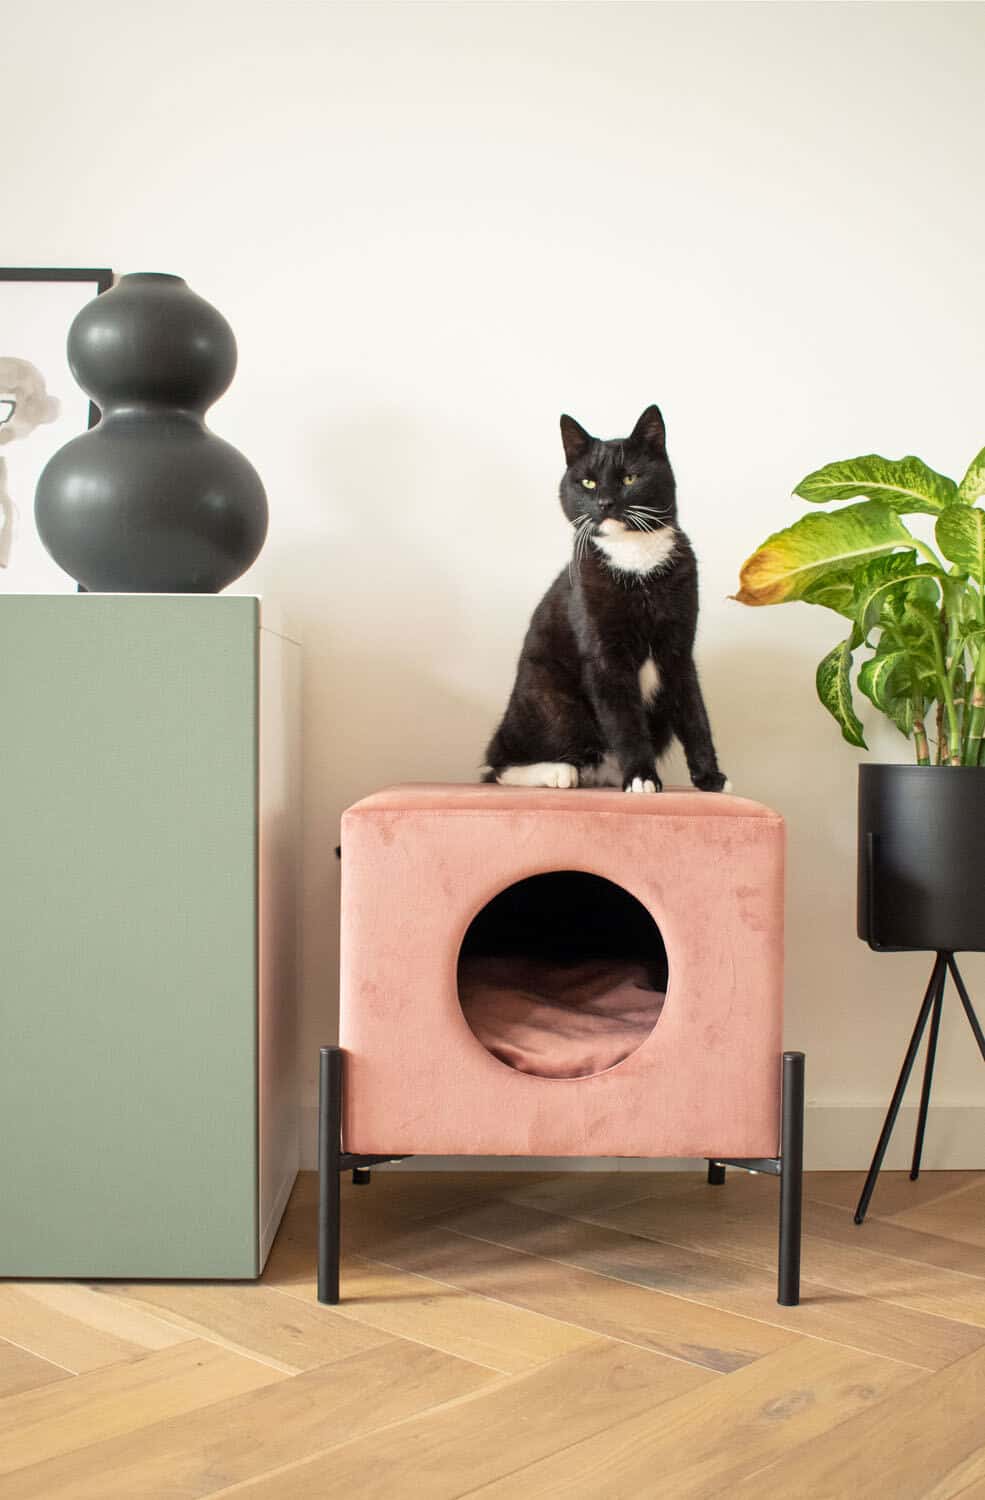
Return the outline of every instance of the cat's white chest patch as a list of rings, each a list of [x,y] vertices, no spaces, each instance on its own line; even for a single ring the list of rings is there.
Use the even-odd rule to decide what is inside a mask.
[[[644,704],[649,705],[654,701],[661,688],[661,679],[659,669],[652,657],[648,657],[639,669],[638,677],[641,697]]]
[[[643,532],[629,529],[607,530],[607,534],[597,535],[592,538],[593,543],[606,557],[612,567],[618,570],[643,575],[665,566],[673,553],[676,542],[676,531],[669,525],[652,532]],[[608,528],[609,522],[602,522],[603,526]]]

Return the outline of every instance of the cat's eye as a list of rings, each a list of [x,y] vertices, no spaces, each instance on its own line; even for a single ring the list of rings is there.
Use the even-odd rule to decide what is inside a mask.
[[[581,482],[586,489],[594,489],[597,487],[597,483],[594,479],[588,478],[583,478]]]
[[[623,476],[623,484],[628,486],[634,484],[638,477],[636,474],[627,474]]]

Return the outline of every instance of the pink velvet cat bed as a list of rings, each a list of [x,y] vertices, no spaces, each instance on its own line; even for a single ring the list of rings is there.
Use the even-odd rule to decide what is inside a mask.
[[[749,1164],[780,1174],[784,830],[783,818],[760,804],[731,795],[678,791],[638,797],[614,790],[535,790],[486,785],[408,785],[377,792],[351,807],[343,817],[340,1047],[323,1049],[321,1161],[323,1189],[320,1295],[337,1301],[337,1176],[339,1168],[410,1155],[695,1157]],[[783,1070],[795,1084],[783,1128],[802,1110],[802,1057],[787,1053]],[[786,1175],[787,1195],[799,1193],[799,1164]]]

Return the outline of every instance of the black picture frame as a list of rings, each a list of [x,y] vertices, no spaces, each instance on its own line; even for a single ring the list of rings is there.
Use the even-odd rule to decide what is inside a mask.
[[[114,284],[114,272],[109,268],[72,268],[0,267],[0,281],[11,282],[92,282],[95,288],[94,295],[100,295]],[[91,429],[101,419],[98,407],[90,400],[88,425]]]
[[[79,284],[79,293],[78,310],[94,297],[102,294],[113,286],[116,276],[110,267],[50,267],[29,266],[25,267],[0,267],[0,285],[15,283],[36,286],[40,284]],[[97,405],[91,399],[88,404],[87,426],[90,430],[99,422],[101,414]],[[14,527],[17,510],[9,511],[10,498],[8,494],[8,524]],[[67,339],[70,320],[66,320],[64,334]],[[0,343],[6,330],[0,326]],[[64,379],[69,379],[68,370],[64,371]],[[7,414],[8,420],[13,411],[12,406]],[[0,463],[0,476],[5,471]],[[0,354],[12,352],[0,349]],[[5,451],[0,447],[0,455]]]

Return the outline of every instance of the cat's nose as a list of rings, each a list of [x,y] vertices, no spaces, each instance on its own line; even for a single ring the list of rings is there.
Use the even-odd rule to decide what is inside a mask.
[[[613,499],[600,496],[596,501],[598,509],[603,515],[608,513],[613,507],[615,503]]]

